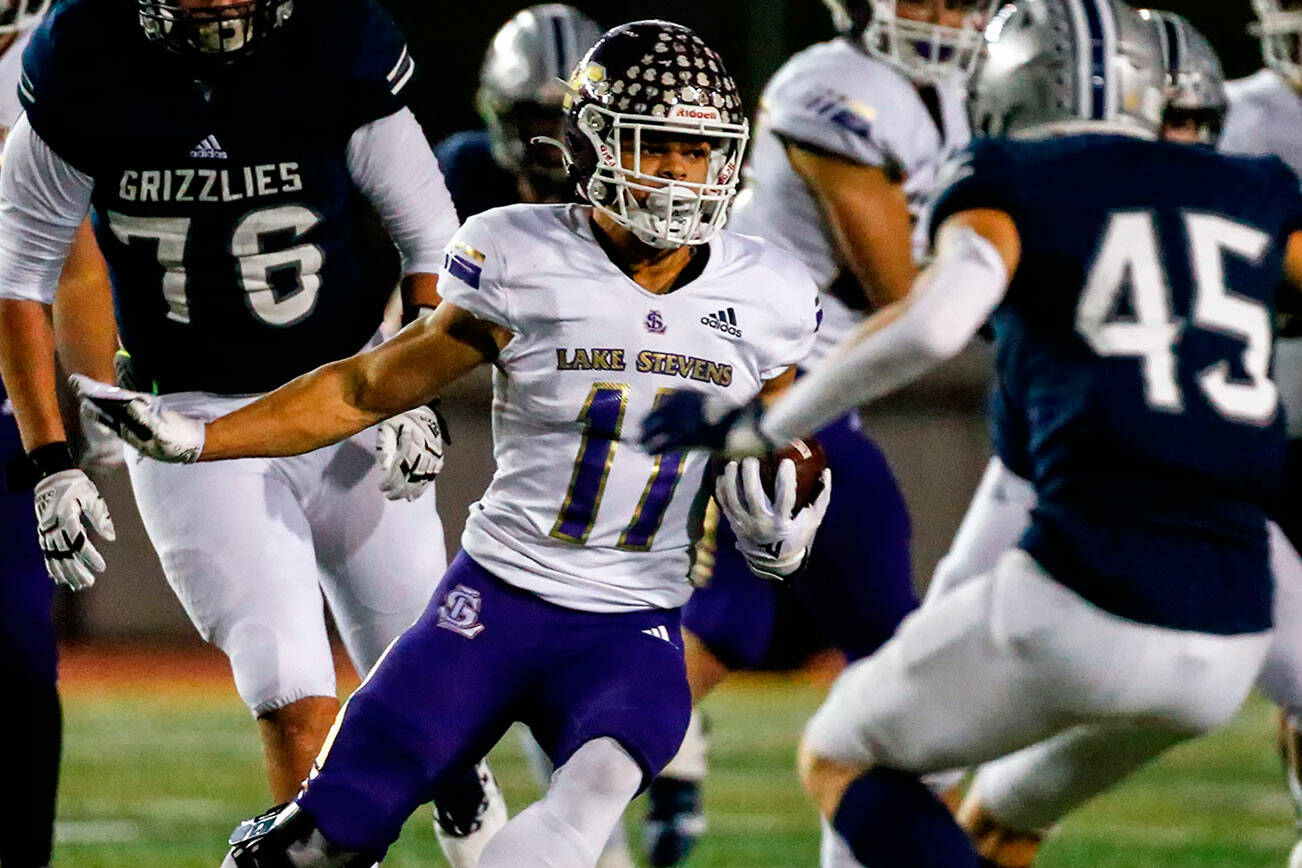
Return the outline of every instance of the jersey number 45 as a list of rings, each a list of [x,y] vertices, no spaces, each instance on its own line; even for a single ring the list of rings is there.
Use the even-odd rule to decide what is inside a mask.
[[[1223,334],[1244,342],[1242,365],[1248,381],[1232,380],[1229,361],[1223,359],[1195,373],[1196,381],[1211,407],[1227,419],[1263,426],[1275,417],[1278,390],[1268,375],[1272,342],[1272,326],[1269,308],[1263,302],[1231,293],[1225,282],[1224,256],[1231,255],[1258,264],[1272,243],[1269,234],[1214,214],[1185,212],[1182,217],[1189,244],[1194,287],[1191,317],[1187,326],[1172,316],[1169,281],[1163,267],[1155,217],[1150,211],[1114,213],[1087,279],[1076,313],[1076,329],[1099,356],[1138,356],[1148,405],[1163,412],[1183,412],[1185,401],[1177,375],[1177,346],[1184,328],[1193,327]],[[1123,318],[1116,313],[1128,294],[1133,317]]]

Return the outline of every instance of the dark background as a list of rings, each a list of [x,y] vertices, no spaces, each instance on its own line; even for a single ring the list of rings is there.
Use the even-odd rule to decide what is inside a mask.
[[[619,0],[613,2],[572,1],[605,28],[641,18],[664,18],[692,27],[723,56],[752,108],[764,82],[787,56],[802,47],[833,35],[830,17],[820,0]],[[471,104],[481,59],[492,33],[525,4],[515,0],[479,0],[449,4],[436,0],[381,0],[405,29],[418,64],[418,76],[410,93],[413,107],[432,141],[458,129],[480,126]],[[1164,0],[1153,5],[1186,15],[1219,49],[1229,78],[1244,76],[1261,66],[1259,45],[1245,30],[1252,16],[1249,0]]]

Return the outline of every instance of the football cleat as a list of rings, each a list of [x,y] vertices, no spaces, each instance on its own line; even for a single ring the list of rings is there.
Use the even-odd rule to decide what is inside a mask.
[[[441,785],[434,799],[435,809],[434,830],[442,852],[452,868],[474,868],[488,842],[507,822],[508,814],[501,791],[486,760],[482,760],[469,772],[455,777]]]
[[[645,829],[645,847],[650,864],[656,868],[681,865],[691,853],[707,825],[702,810],[701,786],[699,782],[661,776],[652,781],[648,794],[649,805]]]

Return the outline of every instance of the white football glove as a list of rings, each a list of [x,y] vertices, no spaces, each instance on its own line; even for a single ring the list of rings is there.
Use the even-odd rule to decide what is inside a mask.
[[[716,483],[715,497],[736,535],[738,549],[755,575],[779,581],[797,571],[803,564],[828,506],[831,488],[831,469],[823,469],[822,490],[813,502],[792,515],[796,494],[795,463],[789,459],[780,462],[776,475],[774,499],[770,501],[763,488],[760,475],[760,459],[746,456],[739,464],[736,460],[728,462]]]
[[[413,501],[420,497],[437,476],[444,465],[445,445],[451,442],[442,415],[432,407],[421,406],[390,418],[378,424],[376,445],[378,465],[383,475],[380,484],[380,489],[388,499]]]
[[[123,443],[113,430],[87,414],[83,413],[81,417],[81,428],[83,440],[83,448],[77,464],[96,475],[117,469],[124,464]]]
[[[172,463],[191,463],[197,461],[202,453],[205,436],[205,424],[202,420],[162,409],[158,397],[105,384],[84,376],[73,374],[70,380],[74,390],[81,400],[82,412],[98,423],[105,426],[146,456]]]
[[[53,473],[37,482],[34,489],[39,541],[47,570],[55,582],[76,591],[90,587],[95,582],[95,573],[105,570],[105,561],[90,541],[88,530],[92,529],[109,542],[115,540],[115,530],[106,505],[95,485],[82,470],[74,468]]]

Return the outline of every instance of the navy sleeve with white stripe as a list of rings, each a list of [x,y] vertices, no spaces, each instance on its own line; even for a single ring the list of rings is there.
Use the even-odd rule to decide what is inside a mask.
[[[359,0],[347,5],[356,7],[357,15],[354,21],[341,17],[341,21],[351,28],[356,27],[355,34],[349,34],[349,42],[354,46],[351,65],[352,79],[350,84],[355,94],[355,108],[361,115],[358,119],[360,125],[395,112],[407,104],[407,94],[416,71],[416,65],[402,32],[375,0]]]

